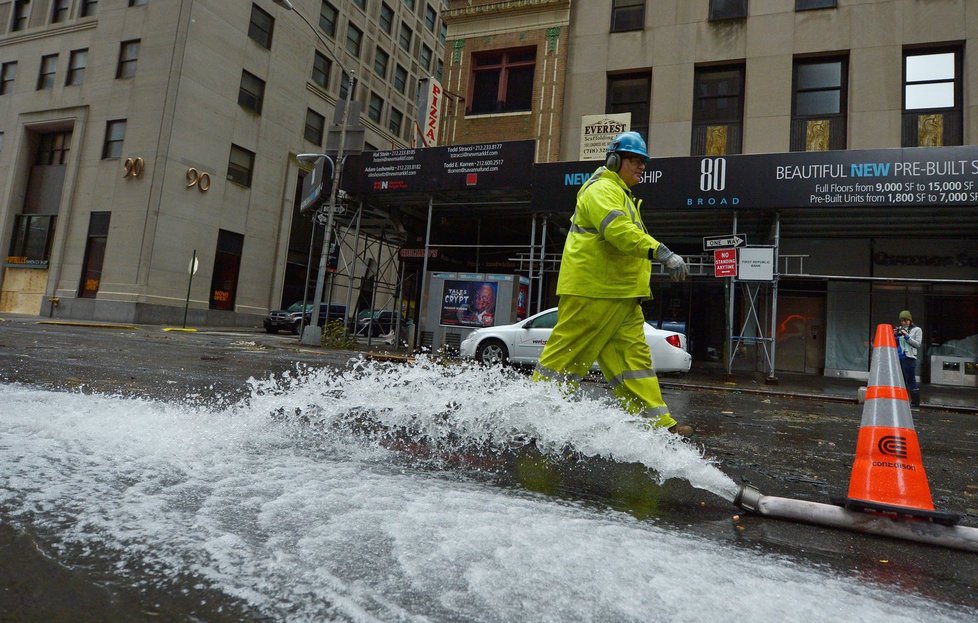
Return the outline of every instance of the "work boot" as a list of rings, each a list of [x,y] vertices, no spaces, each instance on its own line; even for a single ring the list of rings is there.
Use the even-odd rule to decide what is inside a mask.
[[[694,431],[693,426],[678,424],[678,423],[667,429],[671,433],[678,435],[682,437],[687,437],[691,436]]]

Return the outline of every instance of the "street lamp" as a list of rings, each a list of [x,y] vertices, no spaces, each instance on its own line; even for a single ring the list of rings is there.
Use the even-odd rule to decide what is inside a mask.
[[[329,253],[333,222],[339,188],[339,179],[342,166],[349,112],[352,106],[355,83],[355,73],[346,70],[330,49],[329,45],[304,15],[295,8],[291,0],[273,0],[275,4],[295,13],[313,32],[326,48],[342,72],[350,76],[346,103],[343,110],[336,157],[332,169],[332,184],[327,211],[327,219],[313,303],[313,310],[310,324],[303,329],[299,342],[304,345],[321,345],[322,331],[319,327],[319,318]],[[324,154],[302,155],[329,158]],[[327,321],[329,317],[328,311],[326,317]]]

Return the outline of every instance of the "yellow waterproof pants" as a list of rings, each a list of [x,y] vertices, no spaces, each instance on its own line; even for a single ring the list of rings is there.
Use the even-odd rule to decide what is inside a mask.
[[[567,383],[574,387],[587,373],[592,364],[597,361],[606,379],[628,413],[644,415],[657,427],[669,428],[676,424],[663,400],[649,349],[644,336],[644,317],[637,299],[603,299],[566,295],[559,298],[557,324],[544,349],[533,376],[534,380],[553,380]]]

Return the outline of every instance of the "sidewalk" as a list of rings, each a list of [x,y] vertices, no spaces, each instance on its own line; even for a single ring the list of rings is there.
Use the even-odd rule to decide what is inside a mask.
[[[661,386],[675,389],[704,389],[733,391],[749,393],[782,395],[819,400],[827,400],[858,403],[859,388],[865,386],[865,381],[847,378],[840,378],[784,372],[777,372],[775,384],[768,384],[761,373],[734,372],[733,380],[727,380],[725,370],[695,367],[695,361],[693,369],[685,376],[665,376],[660,378]],[[921,383],[921,409],[941,409],[978,414],[978,389],[972,388],[925,384]]]
[[[768,383],[763,374],[736,370],[731,381],[723,369],[699,367],[695,365],[687,375],[661,375],[660,384],[665,388],[678,390],[692,389],[788,396],[807,399],[858,403],[859,388],[866,384],[862,380],[783,372],[776,373],[776,383]],[[921,409],[941,409],[978,415],[978,389],[974,388],[921,384]],[[232,333],[247,335],[269,347],[280,348],[300,348],[306,352],[320,350],[316,347],[300,346],[297,337],[266,334],[262,328],[230,327],[203,327],[186,330],[204,335],[211,333]],[[51,319],[3,313],[0,317],[0,327],[4,321],[87,327],[98,329],[121,329],[155,331],[182,330],[158,325],[133,325],[114,323]],[[408,361],[412,355],[404,349],[388,346],[379,338],[372,338],[369,345],[366,339],[359,340],[361,351],[370,358],[394,361]]]

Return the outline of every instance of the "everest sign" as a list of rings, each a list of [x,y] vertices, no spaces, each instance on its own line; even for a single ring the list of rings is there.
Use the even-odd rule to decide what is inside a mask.
[[[418,112],[422,125],[417,128],[420,135],[420,147],[432,147],[438,145],[438,135],[441,113],[443,107],[442,100],[443,95],[440,83],[434,77],[426,77],[420,81],[418,95]]]
[[[738,268],[737,259],[737,250],[733,248],[719,249],[714,250],[714,267],[715,277],[736,277]]]

